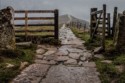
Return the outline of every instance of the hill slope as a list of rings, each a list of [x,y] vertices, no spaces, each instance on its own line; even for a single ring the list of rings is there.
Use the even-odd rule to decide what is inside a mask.
[[[89,22],[81,19],[79,19],[71,15],[65,14],[67,15],[63,15],[59,17],[59,24],[64,24],[72,22],[77,22],[82,24],[82,26],[87,25],[85,26],[89,27]]]

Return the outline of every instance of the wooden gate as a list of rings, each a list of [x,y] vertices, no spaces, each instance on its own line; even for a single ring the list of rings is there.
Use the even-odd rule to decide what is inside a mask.
[[[97,8],[91,8],[91,14],[90,12],[91,16],[90,19],[91,17],[90,22],[90,33],[91,39],[92,39],[98,36],[101,37],[102,41],[102,46],[104,50],[105,48],[105,38],[106,36],[110,36],[110,30],[111,32],[110,27],[110,13],[106,13],[106,6],[104,3],[103,8],[102,10],[97,10]]]
[[[35,33],[40,32],[42,33],[47,32],[52,32],[55,34],[53,35],[48,35],[44,36],[45,39],[47,37],[53,37],[58,40],[58,20],[59,14],[57,9],[55,10],[17,10],[16,9],[15,14],[24,14],[24,17],[19,16],[21,17],[15,17],[14,20],[23,20],[26,22],[23,24],[15,24],[15,27],[19,27],[17,26],[21,27],[25,27],[25,29],[23,30],[15,30],[15,33],[23,32],[26,34],[22,35],[16,35],[16,37],[24,37],[26,40],[27,42],[28,38],[31,38],[31,35],[28,35],[28,32],[32,33],[37,32]],[[30,26],[54,26],[54,30],[28,30],[29,25]],[[44,24],[46,23],[33,24],[29,24],[28,21],[30,20],[52,20],[55,22],[53,23],[48,23]],[[35,17],[27,16],[30,14],[37,14],[41,15],[41,13],[50,14],[54,14],[54,16],[52,17],[40,17],[42,16],[38,17],[39,16]],[[32,37],[34,36],[36,35],[32,35]],[[39,38],[44,38],[42,37]]]

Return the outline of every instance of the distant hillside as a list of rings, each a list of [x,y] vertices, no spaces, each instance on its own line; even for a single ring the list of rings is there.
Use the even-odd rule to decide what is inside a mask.
[[[73,22],[78,22],[82,24],[82,26],[87,25],[85,26],[89,27],[89,22],[81,19],[79,19],[71,15],[66,15],[68,14],[64,15],[63,15],[59,17],[59,24],[63,24]]]

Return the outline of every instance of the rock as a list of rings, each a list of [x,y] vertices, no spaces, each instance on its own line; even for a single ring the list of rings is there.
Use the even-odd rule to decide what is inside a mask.
[[[43,59],[44,56],[42,55],[36,55],[36,58],[39,59]]]
[[[98,47],[94,49],[94,54],[102,53],[100,52],[104,49],[102,47]]]
[[[68,51],[66,50],[60,50],[55,54],[58,56],[67,56],[68,55]]]
[[[15,66],[13,64],[7,63],[6,64],[6,68],[13,68]]]
[[[125,9],[123,12],[124,16],[125,14]]]
[[[73,59],[70,59],[65,62],[63,63],[66,65],[76,65],[77,64],[77,60]]]
[[[86,56],[85,58],[84,56],[79,59],[82,61],[86,61]]]
[[[83,50],[75,48],[71,48],[67,50],[71,53],[78,53],[83,52]]]
[[[116,69],[121,73],[123,73],[125,69],[125,67],[122,65],[118,65],[117,67],[116,65]]]
[[[25,47],[31,47],[32,46],[32,42],[19,42],[21,43],[16,43],[16,46]]]
[[[43,59],[48,61],[52,60],[55,60],[57,56],[55,55],[46,55],[46,57],[45,55]]]
[[[82,67],[69,67],[62,65],[58,65],[56,66],[52,66],[49,70],[47,74],[46,78],[45,78],[39,83],[101,83],[101,82],[98,76],[97,72],[95,68],[90,68],[86,67],[88,68]]]
[[[80,66],[82,66],[83,62],[81,61],[77,64]]]
[[[85,57],[89,58],[93,56],[92,55],[90,52],[85,52],[83,53],[84,57]]]
[[[36,53],[41,55],[45,53],[45,50],[41,48],[39,49],[38,50],[37,48]]]
[[[104,59],[104,56],[101,54],[95,54],[94,57],[100,59]]]
[[[78,53],[70,53],[69,56],[70,57],[74,59],[79,59],[81,55]]]
[[[65,61],[69,60],[69,57],[67,56],[60,56],[58,57],[57,57],[56,61]]]
[[[111,64],[113,62],[110,60],[105,60],[101,61],[102,63]]]
[[[85,67],[90,67],[95,68],[96,66],[95,62],[85,62],[81,65]]]
[[[50,66],[51,65],[53,65],[57,64],[57,62],[53,60],[49,61]]]
[[[25,68],[27,66],[28,66],[29,63],[27,62],[21,62],[20,68],[19,69],[21,70]]]
[[[40,64],[48,64],[49,62],[45,60],[35,60],[35,63]]]
[[[90,60],[92,58],[92,54],[89,52],[84,52],[84,54],[82,55],[84,55],[82,60],[87,59],[85,60]]]
[[[54,51],[49,51],[51,50],[47,51],[44,55],[51,55],[55,53],[57,51],[52,50]]]
[[[15,36],[14,23],[14,19],[13,21],[14,17],[14,9],[11,7],[7,7],[7,8],[0,10],[0,50],[15,50],[16,48]]]
[[[31,65],[21,72],[21,74],[16,77],[13,81],[12,83],[37,83],[42,79],[43,79],[47,72],[50,66],[49,65],[39,64],[33,64]]]

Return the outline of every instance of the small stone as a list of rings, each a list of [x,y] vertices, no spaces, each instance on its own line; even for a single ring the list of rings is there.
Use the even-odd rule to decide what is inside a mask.
[[[19,69],[21,70],[25,68],[27,66],[28,66],[29,63],[27,62],[21,62],[20,68]]]
[[[68,51],[64,50],[60,50],[55,54],[58,56],[67,56],[68,55]]]
[[[94,57],[99,59],[103,59],[105,57],[101,54],[95,54]]]
[[[56,55],[46,55],[46,57],[45,55],[43,59],[48,61],[53,60],[57,59],[56,58]]]
[[[90,52],[86,52],[85,51],[84,56],[90,58],[88,57],[92,57],[92,54]]]
[[[69,56],[70,57],[74,59],[79,59],[80,58],[80,54],[78,53],[70,53]]]
[[[9,63],[6,63],[7,67],[6,65],[6,68],[10,68],[14,67],[14,65]]]
[[[65,62],[63,63],[66,65],[76,65],[77,64],[77,60],[73,59],[70,59]]]
[[[78,53],[83,52],[83,50],[75,48],[71,48],[67,50],[70,52]]]
[[[55,53],[57,51],[48,51],[43,55],[51,55]]]
[[[97,54],[101,52],[102,51],[102,47],[98,47],[94,49],[94,54]]]
[[[96,67],[96,66],[95,62],[86,62],[82,64],[84,67],[92,67],[92,68]]]
[[[44,56],[42,55],[36,55],[36,58],[39,59],[43,59]]]
[[[123,73],[125,69],[125,67],[122,65],[118,65],[117,67],[116,65],[116,69],[121,73]]]
[[[45,52],[45,50],[41,48],[39,49],[37,49],[36,52],[38,54],[44,54]]]
[[[49,62],[45,60],[35,60],[35,63],[42,64],[48,64]]]
[[[51,65],[55,65],[57,62],[53,60],[52,60],[48,63]]]
[[[101,61],[102,63],[111,64],[113,62],[110,60],[105,60]]]
[[[84,56],[79,59],[82,61],[86,61],[86,56],[85,58]]]
[[[58,61],[66,61],[70,58],[67,56],[60,56],[55,60]]]
[[[43,48],[43,45],[37,45],[37,49],[42,48]]]
[[[81,61],[77,64],[80,66],[82,66],[83,62]]]

